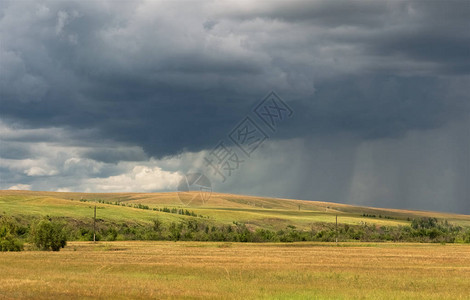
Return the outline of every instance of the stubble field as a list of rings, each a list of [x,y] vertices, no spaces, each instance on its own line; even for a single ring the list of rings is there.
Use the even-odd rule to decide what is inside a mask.
[[[342,243],[338,246],[330,243],[271,243],[267,244],[192,242],[127,242],[70,242],[66,248],[59,252],[26,251],[15,253],[0,253],[0,298],[69,299],[100,298],[105,299],[136,298],[216,298],[317,299],[470,299],[470,245]]]

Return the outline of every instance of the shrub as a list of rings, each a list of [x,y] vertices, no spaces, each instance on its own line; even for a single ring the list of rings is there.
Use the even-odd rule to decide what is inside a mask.
[[[23,243],[18,240],[15,236],[18,230],[18,227],[11,217],[9,218],[5,216],[0,216],[0,251],[19,251],[23,250]]]
[[[470,243],[470,229],[469,229],[465,232],[464,237],[464,242],[466,243]]]
[[[172,240],[176,241],[180,239],[181,237],[181,235],[183,224],[181,223],[178,224],[174,222],[172,222],[169,227],[169,231],[170,233],[169,238]]]
[[[19,251],[23,250],[23,245],[19,240],[14,237],[6,226],[2,226],[1,228],[0,226],[0,251]]]
[[[64,230],[62,224],[56,222],[52,222],[48,219],[44,219],[33,225],[31,232],[31,241],[38,249],[42,250],[46,250],[59,251],[60,249],[65,247],[67,238]]]
[[[21,242],[10,235],[5,237],[0,238],[0,251],[22,251],[23,249],[23,245]]]

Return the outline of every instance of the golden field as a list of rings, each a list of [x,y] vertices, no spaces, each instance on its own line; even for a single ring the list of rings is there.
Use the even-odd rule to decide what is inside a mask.
[[[60,252],[29,251],[0,253],[0,299],[28,298],[33,299],[85,299],[89,298],[112,299],[136,298],[140,299],[197,298],[222,299],[382,299],[470,299],[470,245],[410,244],[390,244],[341,243],[337,246],[330,243],[271,243],[267,244],[192,242],[126,242],[71,242]]]

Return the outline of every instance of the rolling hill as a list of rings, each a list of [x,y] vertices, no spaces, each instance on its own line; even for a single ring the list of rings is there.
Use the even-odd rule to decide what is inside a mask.
[[[272,230],[279,230],[291,225],[301,230],[309,228],[312,223],[334,223],[337,215],[339,223],[353,225],[370,224],[392,226],[405,225],[410,224],[410,220],[425,217],[431,217],[447,221],[452,224],[470,228],[470,215],[465,215],[435,212],[403,210],[353,206],[335,203],[250,196],[214,193],[207,203],[200,205],[185,206],[179,199],[177,192],[169,193],[83,193],[24,191],[2,190],[0,194],[0,214],[28,216],[45,216],[70,218],[85,222],[89,222],[93,215],[93,207],[97,205],[97,217],[101,219],[116,222],[127,222],[141,224],[150,223],[157,218],[164,223],[186,219],[193,217],[183,214],[167,213],[171,210],[186,210],[217,225],[230,224],[237,222],[243,223],[252,228],[260,228]]]

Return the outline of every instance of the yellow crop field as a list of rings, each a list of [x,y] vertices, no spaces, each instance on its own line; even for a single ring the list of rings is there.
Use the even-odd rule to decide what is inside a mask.
[[[166,299],[170,298],[205,299],[354,299],[468,299],[470,295],[470,245],[410,244],[390,244],[341,243],[337,245],[329,243],[272,243],[266,244],[206,242],[148,242],[127,241],[123,242],[70,242],[61,252],[48,252],[32,251],[0,253],[0,299],[24,298],[37,299],[84,299],[88,298],[117,299],[131,298],[140,299]]]

